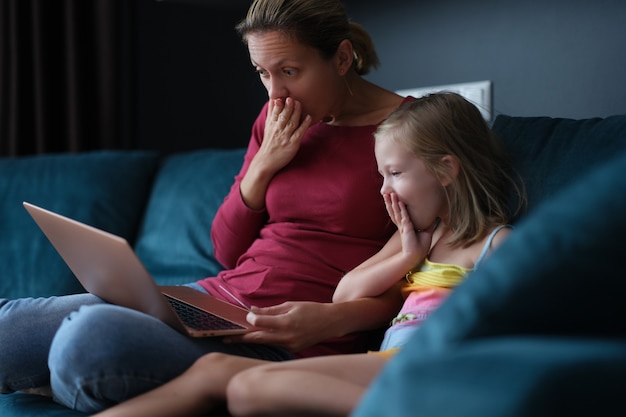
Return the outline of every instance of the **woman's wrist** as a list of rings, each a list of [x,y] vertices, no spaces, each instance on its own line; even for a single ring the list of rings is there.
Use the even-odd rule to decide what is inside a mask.
[[[328,337],[340,337],[355,332],[379,329],[386,326],[399,310],[403,301],[399,293],[398,289],[394,286],[392,290],[378,297],[368,297],[342,302],[327,304],[329,311],[322,319],[327,320],[329,333]],[[395,290],[395,294],[391,292]]]
[[[240,184],[240,193],[243,201],[251,210],[262,210],[265,206],[265,197],[267,189],[271,180],[272,176],[262,170],[253,161],[247,171]]]

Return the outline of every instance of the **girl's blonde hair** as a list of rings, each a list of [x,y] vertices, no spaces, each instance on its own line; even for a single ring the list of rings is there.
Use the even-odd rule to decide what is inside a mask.
[[[404,145],[425,163],[428,169],[439,179],[450,178],[448,167],[441,159],[450,154],[458,160],[459,172],[445,188],[448,204],[448,224],[453,232],[451,244],[455,246],[468,246],[484,238],[495,226],[508,223],[513,215],[517,214],[525,202],[524,185],[519,176],[514,175],[508,163],[506,153],[477,108],[461,96],[454,93],[436,93],[405,103],[389,116],[378,128],[374,135],[377,140],[392,140]],[[508,204],[513,202],[511,211]]]
[[[340,43],[347,38],[352,42],[355,58],[352,66],[356,72],[361,75],[367,74],[371,68],[377,68],[379,61],[371,38],[364,28],[354,22],[350,22],[343,6],[339,0],[254,0],[251,5],[245,18],[235,26],[245,43],[249,34],[273,31],[279,31],[297,40],[301,43],[316,48],[325,60],[333,57]]]

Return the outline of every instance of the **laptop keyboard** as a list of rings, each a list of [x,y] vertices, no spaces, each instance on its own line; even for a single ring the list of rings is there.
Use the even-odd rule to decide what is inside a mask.
[[[211,313],[202,310],[173,298],[169,296],[165,295],[168,300],[185,325],[196,330],[218,330],[243,329],[244,327]]]

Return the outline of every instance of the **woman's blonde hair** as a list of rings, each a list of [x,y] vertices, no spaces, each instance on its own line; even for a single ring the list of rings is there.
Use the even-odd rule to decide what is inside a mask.
[[[452,179],[445,191],[448,201],[448,224],[453,232],[452,246],[467,246],[484,238],[495,226],[508,223],[513,215],[521,209],[525,201],[524,185],[519,176],[513,174],[502,146],[476,107],[460,95],[453,93],[435,93],[403,104],[380,125],[374,135],[377,140],[392,140],[404,145],[425,163],[428,168],[438,179]],[[447,155],[457,158],[459,167],[457,177],[451,178],[449,168],[441,159]]]
[[[355,58],[352,66],[356,72],[361,75],[367,74],[371,68],[377,68],[379,61],[371,38],[364,28],[348,19],[345,9],[339,0],[254,0],[251,5],[245,18],[235,26],[245,43],[249,34],[273,31],[279,31],[297,40],[301,43],[318,49],[325,60],[333,57],[342,41],[347,39],[352,42]]]

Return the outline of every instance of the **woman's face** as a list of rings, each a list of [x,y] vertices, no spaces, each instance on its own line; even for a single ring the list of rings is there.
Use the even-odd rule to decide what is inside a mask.
[[[381,188],[381,194],[395,193],[400,201],[405,205],[414,226],[419,229],[425,229],[432,225],[437,217],[443,217],[447,216],[446,199],[442,185],[426,166],[422,159],[418,158],[415,154],[404,145],[388,138],[383,137],[376,140],[375,153],[379,171],[383,178],[383,184]]]
[[[300,43],[277,31],[261,33],[252,33],[247,36],[247,43],[252,64],[258,72],[262,82],[268,92],[269,98],[274,99],[291,97],[302,104],[302,119],[309,113],[315,123],[334,111],[338,101],[338,91],[342,91],[339,84],[341,80],[334,60],[324,60],[318,50]]]

